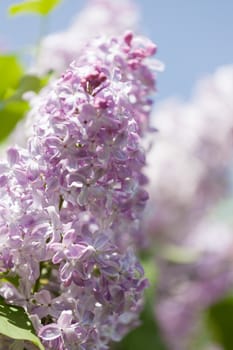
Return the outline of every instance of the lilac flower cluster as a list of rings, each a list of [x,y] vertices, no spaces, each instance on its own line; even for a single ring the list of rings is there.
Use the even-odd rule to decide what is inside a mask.
[[[144,151],[141,144],[141,138],[149,128],[149,116],[151,108],[151,95],[154,91],[154,76],[151,70],[153,64],[150,60],[156,49],[150,41],[127,32],[123,37],[109,39],[100,37],[87,47],[85,54],[72,64],[60,79],[47,88],[36,98],[30,116],[34,122],[33,132],[26,148],[12,147],[8,149],[6,160],[0,163],[0,191],[1,195],[0,214],[0,271],[2,276],[0,294],[10,303],[23,306],[32,320],[37,333],[47,349],[71,350],[76,349],[107,349],[110,341],[118,341],[132,327],[138,324],[138,317],[142,304],[142,293],[148,282],[143,278],[143,270],[133,252],[132,244],[140,234],[140,220],[148,196],[144,188],[146,180],[142,172],[145,162]]]
[[[185,350],[190,347],[193,339],[197,339],[203,310],[222,297],[233,286],[232,263],[232,250],[233,246],[232,231],[232,220],[219,214],[225,206],[232,204],[232,143],[233,109],[232,97],[233,89],[233,66],[226,66],[221,68],[212,76],[201,81],[191,102],[183,104],[172,101],[163,104],[154,115],[156,125],[159,130],[155,143],[155,147],[150,156],[149,165],[147,173],[150,179],[149,186],[150,200],[146,214],[144,228],[152,240],[156,239],[156,243],[159,248],[159,255],[157,261],[160,272],[157,301],[155,308],[155,312],[170,349],[175,350]]]
[[[172,100],[164,102],[154,113],[154,122],[159,131],[154,144],[154,149],[148,156],[148,165],[147,175],[151,179],[148,190],[151,194],[152,201],[156,206],[156,220],[152,208],[151,213],[152,226],[156,232],[167,232],[174,241],[178,240],[192,228],[194,223],[206,214],[211,205],[228,194],[230,189],[229,176],[231,172],[232,148],[233,108],[232,98],[233,88],[233,66],[229,65],[218,69],[213,76],[208,77],[199,82],[194,95],[190,103],[183,103]],[[148,216],[147,222],[151,221]]]
[[[88,41],[103,33],[108,36],[122,35],[124,31],[129,29],[136,30],[139,16],[137,8],[134,2],[130,0],[118,0],[117,2],[113,0],[88,0],[85,6],[75,19],[69,28],[64,31],[48,35],[42,40],[37,61],[33,69],[37,72],[44,73],[50,70],[60,73],[64,71],[69,65],[71,61],[78,57]]]
[[[115,3],[114,0],[88,0],[85,6],[76,17],[71,25],[64,31],[51,34],[43,38],[38,53],[37,59],[30,68],[29,71],[36,74],[45,74],[51,70],[53,73],[52,78],[58,76],[67,69],[72,61],[81,56],[86,47],[87,43],[103,34],[108,37],[119,35],[123,35],[126,30],[134,30],[138,27],[139,15],[137,8],[134,2],[130,0],[119,0]],[[16,143],[21,146],[25,147],[28,137],[31,136],[34,122],[30,115],[20,122],[15,129],[4,147],[1,147],[0,152],[4,153],[7,145]],[[33,105],[33,93],[29,93],[24,95]]]

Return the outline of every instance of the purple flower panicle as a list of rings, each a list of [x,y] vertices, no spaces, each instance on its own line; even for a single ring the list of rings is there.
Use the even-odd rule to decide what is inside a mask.
[[[0,294],[10,303],[23,306],[29,315],[39,336],[47,349],[71,350],[76,348],[106,350],[111,340],[118,341],[133,327],[138,324],[138,315],[141,309],[143,291],[147,284],[143,276],[143,270],[133,252],[132,246],[141,239],[140,224],[142,214],[148,195],[144,188],[145,178],[142,172],[145,162],[145,156],[141,140],[149,128],[149,117],[151,106],[151,96],[155,89],[154,78],[151,69],[153,63],[150,59],[157,49],[150,41],[127,32],[123,37],[109,39],[99,38],[87,47],[84,55],[72,63],[60,79],[48,87],[36,98],[30,116],[34,122],[33,131],[26,148],[13,147],[8,150],[6,160],[1,162],[0,191],[2,200],[0,206],[0,271],[10,282],[1,281]],[[16,277],[18,282],[14,285],[9,277]]]

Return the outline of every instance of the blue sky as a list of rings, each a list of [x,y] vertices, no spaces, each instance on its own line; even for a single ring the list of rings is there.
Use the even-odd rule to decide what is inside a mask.
[[[183,98],[189,97],[195,82],[204,75],[214,72],[217,67],[221,65],[233,63],[233,0],[228,0],[136,0],[141,10],[142,26],[144,33],[150,36],[158,45],[158,58],[164,62],[166,66],[166,71],[158,76],[158,100],[171,96],[179,96]],[[7,18],[6,11],[7,6],[18,1],[0,0],[0,42],[5,42],[7,47],[13,49],[18,49],[35,42],[38,38],[39,34],[39,18],[35,16],[24,16],[11,19]],[[63,0],[63,4],[53,13],[49,20],[48,31],[53,31],[64,28],[68,25],[74,14],[85,4],[85,0]]]

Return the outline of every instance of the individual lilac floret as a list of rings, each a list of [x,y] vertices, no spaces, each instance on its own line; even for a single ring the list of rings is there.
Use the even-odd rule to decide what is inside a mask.
[[[130,329],[138,324],[138,315],[142,306],[142,295],[147,283],[143,276],[143,270],[133,253],[132,246],[141,241],[140,221],[148,195],[144,189],[145,177],[142,172],[146,159],[141,143],[141,138],[149,128],[149,115],[151,107],[151,95],[154,91],[154,77],[151,71],[150,57],[155,51],[155,47],[148,39],[135,37],[129,31],[124,37],[109,39],[99,39],[88,46],[84,55],[74,62],[61,78],[39,95],[31,112],[35,124],[26,149],[13,147],[8,150],[6,161],[1,163],[0,192],[2,200],[0,207],[0,271],[9,282],[1,281],[0,294],[10,303],[23,306],[29,315],[39,336],[47,349],[71,350],[75,349],[106,350],[110,341],[119,341]],[[16,281],[15,285],[11,284],[12,277]]]

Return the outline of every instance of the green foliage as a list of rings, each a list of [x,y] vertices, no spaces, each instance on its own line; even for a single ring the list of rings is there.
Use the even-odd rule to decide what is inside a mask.
[[[224,299],[219,301],[210,307],[207,312],[207,321],[209,325],[214,338],[225,350],[232,350],[233,346],[233,334],[232,330],[233,320],[233,297],[229,296]]]
[[[0,132],[0,142],[4,140],[10,133],[14,128],[18,121],[22,119],[29,108],[29,106],[27,102],[23,100],[23,94],[28,91],[39,92],[42,87],[46,85],[48,81],[48,77],[44,77],[40,78],[36,76],[32,75],[24,74],[23,68],[19,62],[17,57],[13,55],[0,55],[0,73],[1,77],[0,84],[0,121],[1,125]]]
[[[0,74],[1,78],[0,83],[0,99],[2,99],[6,93],[8,89],[15,89],[23,73],[23,69],[19,62],[18,61],[17,57],[13,55],[1,55],[0,58]]]
[[[30,91],[39,92],[40,90],[43,86],[43,84],[40,78],[36,76],[32,75],[25,75],[20,79],[19,84],[16,93],[16,97],[22,97],[22,94],[28,91]]]
[[[10,133],[14,128],[19,120],[23,117],[28,109],[28,103],[23,101],[18,100],[20,101],[7,102],[4,104],[0,104],[0,119],[1,123],[0,134],[0,141],[3,141]]]
[[[1,296],[0,299],[0,334],[8,337],[13,339],[22,340],[28,341],[34,344],[37,348],[41,350],[45,350],[39,339],[35,334],[31,323],[28,317],[23,308],[6,304]]]
[[[13,272],[9,270],[10,271],[0,273],[0,283],[8,282],[15,286],[16,287],[20,286],[19,285],[19,276],[17,275]]]
[[[26,0],[19,3],[12,5],[9,7],[9,11],[10,15],[16,15],[24,13],[33,13],[38,14],[44,16],[48,15],[61,1],[62,0]]]

